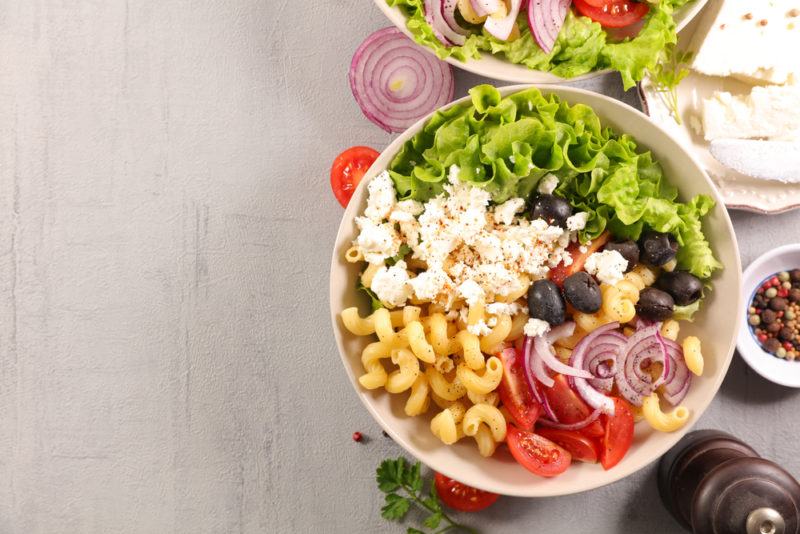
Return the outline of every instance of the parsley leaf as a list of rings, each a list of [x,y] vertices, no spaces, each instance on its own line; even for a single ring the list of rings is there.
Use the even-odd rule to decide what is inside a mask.
[[[394,493],[388,493],[385,498],[385,505],[382,507],[381,512],[382,517],[389,520],[400,520],[406,515],[410,507],[410,501],[406,498]]]
[[[385,493],[393,492],[401,486],[403,481],[402,477],[402,473],[405,467],[405,460],[401,457],[394,460],[388,459],[383,461],[376,471],[376,477],[378,484],[380,490]]]
[[[424,520],[423,523],[425,526],[431,529],[436,529],[439,525],[443,517],[441,512],[438,512],[431,515]]]
[[[385,306],[383,304],[374,292],[369,288],[363,285],[360,276],[356,284],[356,289],[365,293],[370,299],[371,304],[371,308],[373,312]]]

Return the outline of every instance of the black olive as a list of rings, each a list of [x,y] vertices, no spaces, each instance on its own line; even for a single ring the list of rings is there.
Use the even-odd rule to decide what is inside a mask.
[[[563,283],[564,294],[567,301],[577,310],[584,313],[595,313],[600,309],[602,302],[602,296],[597,282],[587,273],[583,271],[579,271],[566,278]]]
[[[662,321],[671,317],[674,309],[674,301],[670,294],[664,291],[652,287],[648,287],[641,291],[639,299],[636,308],[638,315],[645,319],[656,321]]]
[[[550,194],[540,194],[533,201],[531,215],[532,219],[543,219],[551,225],[566,228],[566,221],[572,214],[572,209],[569,203],[563,199]]]
[[[642,247],[642,259],[646,262],[654,266],[661,266],[672,260],[675,256],[678,249],[678,245],[674,238],[668,234],[656,232],[650,232],[644,236],[641,243]]]
[[[632,240],[628,240],[624,241],[617,241],[611,242],[605,245],[605,250],[617,251],[628,261],[626,272],[630,271],[639,262],[640,256],[640,252],[638,244]]]
[[[565,304],[560,291],[557,285],[551,281],[547,280],[537,280],[530,288],[528,292],[528,304],[530,317],[543,320],[554,326],[562,324],[565,319]]]
[[[665,272],[660,275],[656,283],[657,287],[665,291],[671,295],[677,305],[684,306],[693,303],[702,297],[703,285],[699,279],[690,273],[683,271],[674,271],[672,272]]]

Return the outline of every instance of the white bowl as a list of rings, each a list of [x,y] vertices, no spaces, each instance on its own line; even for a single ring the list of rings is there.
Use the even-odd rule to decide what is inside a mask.
[[[713,196],[718,205],[704,220],[704,230],[725,269],[714,277],[713,287],[696,322],[682,325],[681,335],[694,334],[701,337],[706,364],[704,376],[696,378],[684,404],[692,411],[689,423],[680,431],[668,434],[654,432],[644,423],[637,424],[633,445],[624,459],[611,470],[605,471],[599,465],[576,463],[563,474],[553,479],[537,478],[515,462],[505,447],[500,447],[494,456],[488,459],[480,456],[472,439],[463,439],[453,446],[444,446],[429,430],[430,416],[406,417],[403,410],[406,395],[390,395],[381,390],[369,391],[360,387],[356,378],[363,373],[359,355],[369,339],[352,335],[341,325],[339,313],[347,307],[358,306],[367,314],[366,302],[354,289],[359,267],[346,261],[343,254],[357,235],[353,219],[365,209],[367,196],[366,183],[389,165],[392,158],[406,141],[421,129],[428,117],[417,122],[387,147],[369,170],[356,190],[342,219],[333,253],[330,275],[330,311],[338,349],[352,385],[360,399],[376,420],[393,439],[411,454],[433,469],[472,486],[506,495],[537,497],[570,494],[592,489],[618,480],[640,469],[667,451],[698,419],[713,399],[725,375],[733,354],[742,303],[740,287],[741,268],[738,250],[730,220],[721,199],[697,161],[645,115],[609,97],[571,87],[545,86],[540,88],[544,94],[554,93],[569,103],[582,103],[592,107],[605,124],[633,136],[641,147],[651,149],[671,182],[678,186],[684,199],[700,193]],[[505,95],[530,87],[519,85],[499,89]]]
[[[551,84],[588,79],[611,71],[608,69],[596,71],[572,78],[566,79],[546,72],[529,69],[523,65],[515,64],[486,52],[481,51],[481,59],[471,59],[463,62],[453,58],[444,59],[449,63],[454,66],[476,74],[497,80],[515,83]],[[694,0],[681,8],[674,15],[678,32],[682,29],[699,13],[708,0]],[[413,37],[406,27],[406,17],[398,7],[390,7],[385,0],[373,0],[376,5],[397,28],[413,39]],[[427,52],[434,53],[429,47],[422,46]]]
[[[780,385],[796,388],[800,387],[800,361],[789,361],[777,357],[763,350],[757,341],[747,321],[747,310],[757,289],[763,281],[778,272],[800,268],[800,244],[791,244],[774,249],[764,254],[751,263],[743,273],[742,282],[742,294],[743,302],[739,312],[739,321],[741,325],[739,332],[737,346],[738,352],[751,368],[764,378]]]

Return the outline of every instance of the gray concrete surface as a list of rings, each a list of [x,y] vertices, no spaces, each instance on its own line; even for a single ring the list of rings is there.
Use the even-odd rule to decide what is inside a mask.
[[[372,477],[379,460],[401,452],[381,431],[354,396],[334,347],[328,318],[327,274],[330,252],[341,210],[329,191],[328,169],[333,156],[353,143],[383,147],[392,139],[361,116],[348,90],[346,72],[352,51],[369,32],[387,24],[367,1],[294,2],[271,0],[120,0],[88,1],[0,0],[0,532],[13,534],[92,533],[360,533],[404,531],[379,519],[380,499]],[[487,512],[464,519],[485,533],[548,532],[679,532],[657,502],[652,467],[621,482],[587,494],[544,500],[503,499]],[[800,421],[796,392],[766,384],[737,358],[719,395],[701,424],[732,431],[797,473],[800,467],[793,430]],[[734,214],[745,263],[769,247],[796,240],[800,212],[773,217]],[[622,94],[615,76],[580,84],[636,104],[634,94]],[[458,96],[481,79],[458,72]],[[357,429],[370,439],[358,445],[349,438]]]

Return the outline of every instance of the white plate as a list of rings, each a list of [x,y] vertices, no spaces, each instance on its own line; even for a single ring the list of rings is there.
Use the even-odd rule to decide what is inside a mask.
[[[362,313],[367,312],[363,297],[354,290],[360,266],[346,262],[343,255],[357,235],[353,219],[366,208],[367,182],[386,168],[405,142],[421,129],[428,117],[421,120],[395,139],[381,154],[358,186],[343,216],[334,246],[330,274],[330,310],[337,346],[352,387],[369,412],[391,437],[411,454],[435,470],[472,486],[502,494],[530,497],[554,496],[581,492],[614,482],[642,468],[666,452],[698,419],[709,405],[721,384],[731,360],[740,323],[739,312],[742,305],[740,288],[741,268],[738,249],[729,216],[717,192],[697,161],[662,129],[642,113],[609,97],[571,87],[542,86],[543,93],[554,93],[570,104],[581,103],[593,108],[604,124],[634,137],[643,149],[650,149],[663,166],[666,176],[680,191],[683,199],[699,194],[708,194],[718,202],[704,222],[704,230],[718,258],[726,267],[713,278],[714,287],[695,323],[682,323],[681,335],[696,335],[701,338],[706,363],[704,376],[696,378],[684,403],[691,411],[690,421],[683,429],[673,433],[657,433],[643,423],[637,425],[632,447],[623,460],[608,472],[596,464],[576,463],[555,479],[539,479],[517,464],[503,446],[490,458],[481,458],[472,439],[463,439],[453,446],[443,445],[430,431],[431,410],[427,416],[406,417],[403,410],[406,395],[389,395],[382,390],[368,391],[360,387],[356,378],[363,373],[360,357],[361,351],[371,339],[352,335],[343,328],[338,315],[344,308],[361,305]],[[512,86],[500,89],[505,96],[529,86]]]
[[[764,280],[778,272],[800,268],[800,244],[793,244],[780,247],[763,254],[748,266],[743,275],[742,288],[743,304],[741,308],[739,321],[741,325],[739,332],[737,346],[739,353],[752,369],[768,380],[781,385],[796,388],[800,388],[800,361],[789,361],[777,357],[764,351],[756,340],[747,320],[747,310],[757,289]]]
[[[753,86],[732,78],[706,76],[692,71],[678,86],[679,111],[682,123],[678,125],[671,115],[660,94],[655,91],[647,78],[638,85],[644,111],[661,125],[676,139],[694,153],[709,174],[721,193],[727,207],[767,214],[779,213],[800,207],[800,184],[786,184],[781,182],[756,179],[732,170],[718,162],[709,152],[709,143],[692,128],[692,123],[699,120],[699,105],[703,98],[709,97],[716,91],[726,91],[736,94],[748,94]],[[681,34],[679,44],[683,47],[690,43],[695,30],[699,23],[697,19],[687,26]]]
[[[610,71],[608,69],[594,72],[568,79],[562,78],[547,72],[533,70],[521,65],[512,63],[486,52],[481,52],[481,59],[471,59],[465,62],[450,58],[444,60],[454,66],[479,75],[501,81],[517,83],[550,84],[581,80],[591,78]],[[695,0],[674,13],[678,31],[685,27],[703,7],[708,0]],[[391,7],[383,0],[374,0],[374,2],[394,25],[413,39],[406,27],[406,18],[399,8]],[[429,53],[434,53],[431,49],[424,47]]]

